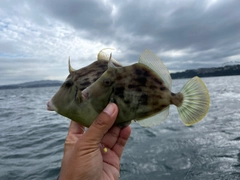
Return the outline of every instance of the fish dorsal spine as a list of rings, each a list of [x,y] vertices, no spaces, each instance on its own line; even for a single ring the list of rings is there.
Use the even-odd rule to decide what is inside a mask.
[[[139,62],[139,63],[143,64],[147,66],[153,70],[164,82],[167,88],[171,91],[172,84],[172,80],[170,74],[168,70],[164,64],[160,59],[159,57],[158,57],[153,53],[149,50],[147,49],[140,55]]]
[[[112,63],[114,63],[117,67],[121,67],[122,66],[118,61],[111,57],[110,59],[110,54],[108,54],[105,52],[103,51],[106,50],[112,50],[112,51],[115,49],[111,48],[105,48],[101,50],[100,50],[97,56],[97,60],[99,61],[100,60],[109,61],[111,58]]]
[[[106,50],[115,50],[112,48],[105,48],[101,50],[100,50],[97,56],[97,60],[104,60],[108,61],[110,56],[110,55],[103,51]]]

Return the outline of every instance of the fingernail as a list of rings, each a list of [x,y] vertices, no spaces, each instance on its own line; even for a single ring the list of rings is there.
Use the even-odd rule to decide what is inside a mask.
[[[107,106],[103,111],[109,115],[111,116],[112,115],[114,111],[114,107],[113,104],[108,104]]]

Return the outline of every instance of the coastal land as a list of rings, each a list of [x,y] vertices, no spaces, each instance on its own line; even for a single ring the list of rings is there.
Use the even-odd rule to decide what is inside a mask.
[[[236,65],[229,65],[221,67],[213,68],[204,68],[188,70],[181,72],[171,73],[171,75],[172,79],[176,79],[191,78],[195,76],[204,77],[210,77],[223,76],[227,76],[240,75],[240,64]],[[24,88],[43,87],[57,86],[61,86],[63,82],[62,81],[52,80],[39,80],[41,81],[36,81],[23,83],[19,84],[5,85],[0,86],[0,90],[3,89],[11,89]]]
[[[54,80],[42,80],[38,81],[35,81],[18,84],[16,84],[4,85],[0,86],[0,90],[3,89],[11,89],[26,88],[44,87],[59,86],[63,83],[62,81]]]
[[[240,64],[236,65],[229,65],[221,67],[213,68],[204,68],[188,70],[181,72],[171,73],[172,80],[173,79],[191,78],[195,76],[204,77],[210,77],[223,76],[227,76],[240,75]]]

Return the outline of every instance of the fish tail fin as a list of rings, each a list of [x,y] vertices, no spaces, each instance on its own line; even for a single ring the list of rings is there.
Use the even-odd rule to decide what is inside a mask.
[[[189,126],[194,124],[198,122],[204,118],[208,111],[209,110],[210,98],[207,87],[204,83],[200,78],[196,76],[188,81],[184,86],[180,92],[183,96],[183,101],[181,105],[182,106],[177,107],[180,117],[185,125]]]

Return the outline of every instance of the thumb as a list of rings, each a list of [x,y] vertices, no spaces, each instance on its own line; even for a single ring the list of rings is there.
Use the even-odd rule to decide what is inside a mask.
[[[107,106],[103,111],[103,112],[98,115],[98,116],[92,124],[84,135],[88,143],[89,142],[93,142],[97,144],[100,143],[103,137],[112,126],[114,123],[116,119],[118,112],[118,108],[116,104],[112,103],[111,103],[107,105]]]

